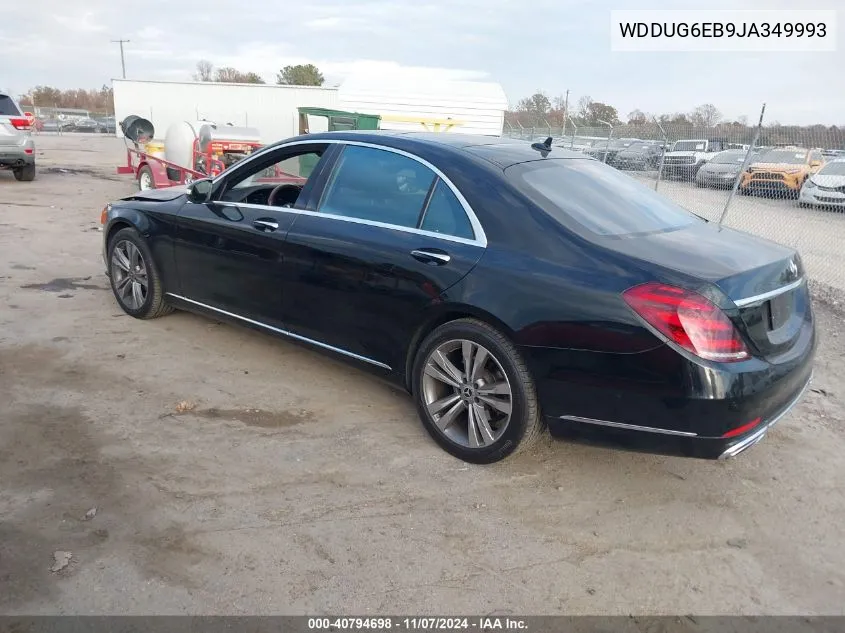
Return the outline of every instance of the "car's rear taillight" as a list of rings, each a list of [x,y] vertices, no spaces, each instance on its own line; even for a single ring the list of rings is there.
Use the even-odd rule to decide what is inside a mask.
[[[10,117],[9,121],[12,126],[19,130],[29,130],[31,127],[31,123],[27,118],[19,117]]]
[[[706,298],[692,291],[660,283],[646,283],[629,289],[623,293],[624,300],[643,320],[672,341],[686,350],[706,360],[722,362],[735,362],[749,358],[749,353],[734,325],[723,311]]]

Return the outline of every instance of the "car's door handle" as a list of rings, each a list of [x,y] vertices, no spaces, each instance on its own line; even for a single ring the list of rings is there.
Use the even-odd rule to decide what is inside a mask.
[[[276,231],[279,227],[279,223],[273,220],[258,219],[253,222],[253,226],[257,229],[264,231]]]
[[[417,249],[410,252],[414,258],[425,263],[439,265],[448,264],[452,257],[447,253],[434,249]]]

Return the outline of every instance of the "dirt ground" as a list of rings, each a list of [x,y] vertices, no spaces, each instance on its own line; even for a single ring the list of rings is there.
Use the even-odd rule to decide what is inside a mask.
[[[39,176],[30,184],[0,172],[0,614],[320,614],[470,614],[845,614],[845,340],[842,313],[827,303],[816,302],[821,342],[812,392],[764,441],[733,461],[711,462],[638,454],[548,440],[529,453],[490,467],[469,466],[445,454],[425,434],[408,397],[325,355],[269,336],[184,313],[142,323],[122,314],[108,289],[100,254],[99,212],[105,202],[134,189],[132,180],[114,174],[122,143],[110,137],[39,137]],[[63,570],[51,571],[56,551],[72,553]],[[176,404],[188,400],[197,406],[180,414]]]

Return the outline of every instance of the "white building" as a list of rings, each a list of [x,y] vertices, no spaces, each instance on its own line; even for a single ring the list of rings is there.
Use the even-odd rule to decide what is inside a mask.
[[[162,138],[170,125],[178,121],[205,119],[219,123],[258,128],[262,142],[267,143],[297,135],[299,131],[298,107],[317,107],[381,115],[383,129],[422,129],[422,125],[406,119],[451,119],[457,123],[449,132],[501,135],[507,102],[503,89],[496,83],[461,81],[423,81],[406,75],[373,78],[351,77],[339,87],[317,87],[199,82],[145,81],[113,79],[115,115],[117,122],[132,114],[150,119],[155,127],[157,137]]]

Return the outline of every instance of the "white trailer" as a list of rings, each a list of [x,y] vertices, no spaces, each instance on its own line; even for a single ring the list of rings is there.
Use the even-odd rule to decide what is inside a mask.
[[[331,108],[338,108],[338,88],[203,82],[142,81],[113,79],[115,116],[118,122],[130,115],[142,116],[152,122],[156,130],[167,130],[171,125],[187,120],[209,120],[223,126],[230,122],[233,126],[255,128],[260,131],[261,141],[266,144],[298,134],[299,122],[297,108],[307,106]]]
[[[298,107],[323,108],[381,115],[382,129],[421,130],[420,120],[457,121],[455,126],[440,126],[450,133],[501,135],[508,101],[500,84],[488,82],[434,80],[411,73],[391,75],[351,76],[339,87],[320,87],[202,82],[148,81],[113,79],[115,116],[118,122],[133,114],[148,119],[157,130],[166,130],[175,123],[190,120],[209,120],[218,124],[259,129],[264,144],[298,135],[299,131]]]
[[[503,130],[504,114],[508,106],[507,98],[501,85],[491,82],[444,80],[432,80],[430,76],[399,73],[392,75],[353,75],[341,84],[339,91],[339,110],[381,115],[381,129],[420,130],[420,120],[455,120],[461,123],[449,129],[449,133],[477,134],[501,136]]]

